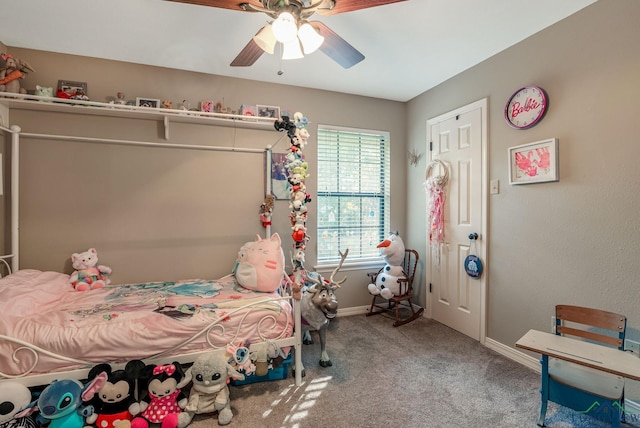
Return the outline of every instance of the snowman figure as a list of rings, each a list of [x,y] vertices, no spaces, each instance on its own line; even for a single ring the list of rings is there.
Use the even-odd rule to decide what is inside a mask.
[[[373,295],[380,295],[387,300],[394,296],[401,294],[399,277],[404,277],[403,267],[403,263],[405,255],[405,247],[403,242],[397,232],[394,232],[386,239],[377,245],[380,250],[380,254],[384,257],[386,264],[380,273],[376,276],[376,282],[368,285],[368,291]]]

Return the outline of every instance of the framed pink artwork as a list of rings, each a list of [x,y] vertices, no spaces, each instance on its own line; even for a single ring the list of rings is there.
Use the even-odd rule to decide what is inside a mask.
[[[528,184],[555,181],[559,181],[558,154],[558,138],[549,139],[508,148],[509,162],[509,183],[513,185],[516,184]]]

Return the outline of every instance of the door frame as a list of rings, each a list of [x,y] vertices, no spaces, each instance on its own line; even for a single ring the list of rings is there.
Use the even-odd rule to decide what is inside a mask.
[[[489,244],[488,223],[488,154],[488,98],[484,98],[469,104],[427,120],[426,127],[426,148],[429,155],[428,163],[431,161],[432,151],[429,150],[431,139],[431,128],[434,124],[454,117],[461,114],[480,108],[481,114],[481,142],[482,146],[481,151],[481,214],[482,216],[479,242],[480,256],[484,264],[482,276],[478,279],[480,287],[480,338],[479,342],[484,345],[486,337],[487,311],[487,287],[489,272],[488,248]],[[425,307],[426,307],[425,316],[432,319],[432,294],[427,283],[427,289]],[[425,262],[425,268],[431,267],[431,253],[427,251],[428,256]],[[429,277],[425,271],[425,278],[428,282]],[[429,246],[428,238],[425,245]]]

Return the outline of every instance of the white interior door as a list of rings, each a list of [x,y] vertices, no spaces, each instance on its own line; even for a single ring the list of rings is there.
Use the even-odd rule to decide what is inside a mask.
[[[428,260],[427,285],[431,291],[428,296],[429,316],[483,343],[485,337],[486,265],[486,133],[486,99],[485,99],[427,121],[428,150],[431,142],[431,160],[439,159],[449,166],[449,180],[444,189],[445,198],[444,207],[444,243],[439,245],[439,255],[432,246],[429,237],[429,227],[427,223],[427,248]],[[484,266],[483,272],[479,278],[472,278],[465,272],[464,261],[469,254],[474,254],[480,258]],[[474,243],[468,238],[471,233],[477,233],[479,238]],[[443,175],[434,168],[430,175]],[[427,205],[430,197],[427,192]]]

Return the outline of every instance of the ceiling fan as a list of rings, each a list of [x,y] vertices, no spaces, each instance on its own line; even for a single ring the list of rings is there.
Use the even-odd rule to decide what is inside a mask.
[[[315,13],[326,16],[404,1],[407,0],[243,0],[168,0],[170,1],[242,11],[264,13],[274,20],[258,31],[232,62],[230,66],[251,66],[266,52],[273,54],[276,42],[280,42],[283,47],[282,59],[293,59],[303,57],[303,53],[308,54],[318,49],[330,57],[344,68],[349,68],[365,59],[364,55],[320,21],[306,21]]]

